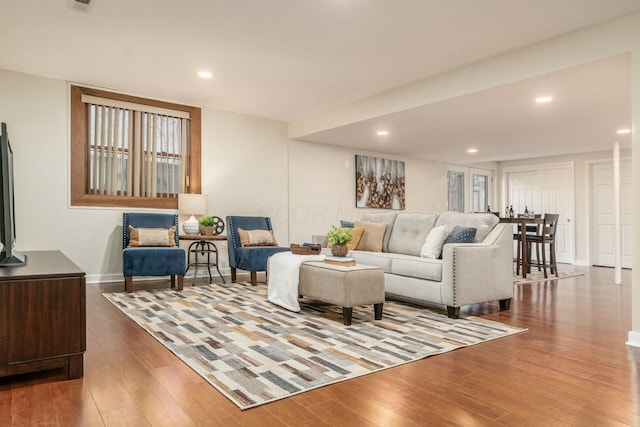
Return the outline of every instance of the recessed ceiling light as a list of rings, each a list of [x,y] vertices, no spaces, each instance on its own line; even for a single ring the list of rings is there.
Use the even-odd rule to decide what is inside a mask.
[[[212,78],[212,73],[207,71],[200,71],[196,74],[200,77],[203,78]]]
[[[538,103],[546,103],[551,102],[553,98],[549,96],[541,96],[543,97],[538,97],[534,100]]]
[[[616,131],[618,132],[616,133],[621,134],[629,134],[631,133],[631,129],[621,129]]]
[[[377,135],[382,136],[386,136],[388,135],[388,131],[384,130],[382,130],[377,132]]]
[[[478,150],[475,148],[469,148],[468,150],[467,148],[467,153],[477,153]]]

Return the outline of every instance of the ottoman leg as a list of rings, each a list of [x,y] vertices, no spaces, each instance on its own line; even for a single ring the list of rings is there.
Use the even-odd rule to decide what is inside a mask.
[[[375,320],[380,320],[382,319],[383,309],[383,303],[378,303],[374,304],[374,310]]]
[[[348,326],[351,325],[352,315],[352,307],[343,307],[343,321],[344,325]]]

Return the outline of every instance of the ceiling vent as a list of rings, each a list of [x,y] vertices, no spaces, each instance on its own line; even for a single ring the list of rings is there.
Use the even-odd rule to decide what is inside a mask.
[[[78,3],[85,5],[89,5],[91,1],[92,0],[74,0]]]

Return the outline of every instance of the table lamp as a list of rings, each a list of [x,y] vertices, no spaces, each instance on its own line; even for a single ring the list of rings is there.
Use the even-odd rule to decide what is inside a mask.
[[[184,233],[188,235],[195,235],[199,234],[199,224],[194,215],[205,215],[208,210],[208,200],[207,195],[199,194],[190,194],[182,193],[178,195],[178,209],[180,214],[185,215],[190,215],[190,218],[182,224]]]

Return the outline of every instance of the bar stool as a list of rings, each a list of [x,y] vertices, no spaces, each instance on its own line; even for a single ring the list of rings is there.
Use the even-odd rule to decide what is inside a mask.
[[[516,265],[516,274],[519,275],[520,273],[520,266],[523,265],[521,257],[522,257],[522,237],[521,233],[522,229],[522,225],[518,223],[517,232],[513,234],[513,239],[518,242],[517,249],[517,253],[515,261]],[[527,260],[530,268],[531,252],[531,244],[529,239],[539,233],[539,225],[526,225],[525,232],[527,235],[527,248],[528,258]],[[534,214],[532,218],[540,218],[543,216],[540,214]],[[518,214],[518,218],[523,218],[526,216],[523,214]],[[537,252],[538,260],[540,257],[539,251]]]
[[[555,240],[559,214],[550,214],[546,213],[544,216],[544,221],[538,234],[534,236],[527,237],[527,241],[536,245],[537,253],[542,252],[542,262],[540,262],[540,255],[536,261],[538,268],[542,267],[544,273],[544,277],[548,279],[547,268],[548,266],[552,274],[558,277],[558,273],[556,261]],[[549,245],[549,254],[550,258],[549,263],[547,263],[546,256],[546,249],[545,245]]]

